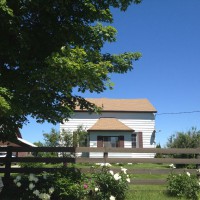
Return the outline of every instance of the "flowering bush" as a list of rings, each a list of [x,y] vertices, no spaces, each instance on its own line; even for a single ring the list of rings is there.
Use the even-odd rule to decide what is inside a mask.
[[[80,200],[94,200],[92,199],[99,200],[121,200],[125,199],[125,195],[128,188],[128,184],[130,181],[129,175],[127,173],[127,169],[121,167],[121,171],[119,173],[115,173],[109,169],[110,164],[100,165],[92,168],[93,171],[90,175],[86,174],[81,174],[77,169],[73,168],[64,168],[60,174],[60,172],[54,177],[56,181],[55,186],[55,191],[53,194],[53,199],[59,199],[63,200],[67,199]]]
[[[9,190],[16,195],[5,199],[26,200],[59,200],[69,200],[67,199],[80,200],[124,200],[128,188],[128,184],[130,181],[129,175],[127,173],[127,169],[121,167],[120,172],[115,173],[109,168],[110,164],[107,164],[102,166],[100,165],[93,167],[91,173],[85,174],[82,173],[77,169],[73,167],[64,167],[51,174],[43,173],[39,175],[30,174],[30,175],[17,176],[13,181],[13,186]],[[8,194],[8,190],[5,190]]]
[[[195,200],[198,199],[200,190],[200,183],[196,175],[192,175],[188,172],[186,172],[182,174],[175,174],[171,173],[168,177],[167,179],[168,183],[167,189],[170,194],[174,196],[182,197],[186,197],[186,198]]]
[[[103,166],[100,171],[99,173],[94,173],[92,176],[92,178],[95,182],[95,187],[99,189],[97,191],[92,193],[92,199],[100,200],[104,199],[107,200],[121,200],[125,199],[125,196],[128,188],[128,184],[130,181],[129,175],[127,173],[127,169],[121,167],[121,171],[116,173],[113,172],[109,167],[105,166]]]
[[[18,193],[20,197],[20,199],[35,199],[35,200],[39,199],[46,200],[50,200],[51,196],[54,191],[53,183],[51,179],[47,175],[45,172],[44,174],[37,176],[33,174],[31,174],[27,176],[17,176],[14,180],[15,185],[17,188]]]

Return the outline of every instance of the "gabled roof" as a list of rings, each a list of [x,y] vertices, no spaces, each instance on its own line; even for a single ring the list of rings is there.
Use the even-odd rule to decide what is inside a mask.
[[[150,103],[148,99],[117,99],[99,98],[86,98],[86,100],[94,104],[99,107],[102,107],[102,112],[110,112],[108,111],[115,112],[150,112],[155,113],[157,112],[153,105]],[[81,111],[80,109],[76,109],[76,111]]]
[[[17,138],[16,140],[10,141],[6,141],[4,142],[0,141],[0,147],[3,146],[7,146],[22,147],[20,146],[27,147],[37,147],[37,146],[21,138]]]
[[[17,138],[17,140],[26,145],[32,147],[37,147],[37,146],[30,142],[26,141],[26,140],[21,138]]]
[[[13,137],[12,141],[4,141],[6,142],[0,141],[0,146],[21,146],[34,147],[38,147],[32,143],[27,141],[23,139],[21,133],[19,129],[17,129],[15,135],[15,137]]]
[[[101,118],[89,129],[87,130],[90,131],[134,131],[134,130],[130,128],[115,118]]]

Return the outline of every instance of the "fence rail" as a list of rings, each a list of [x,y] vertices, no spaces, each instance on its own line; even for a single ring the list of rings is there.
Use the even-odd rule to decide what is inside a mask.
[[[43,171],[48,171],[48,172],[57,170],[59,168],[19,168],[10,166],[13,163],[36,163],[40,162],[49,163],[125,163],[131,163],[135,164],[140,163],[172,164],[193,164],[199,167],[200,165],[200,148],[192,149],[173,149],[145,148],[102,148],[80,147],[18,147],[12,147],[1,147],[0,152],[7,152],[6,157],[0,158],[0,163],[4,163],[5,167],[0,167],[0,173],[4,173],[4,180],[9,179],[11,173],[39,173]],[[35,154],[42,152],[49,152],[66,153],[74,155],[80,155],[80,153],[103,152],[104,158],[95,158],[75,156],[69,157],[20,157],[12,157],[13,152],[31,152]],[[153,153],[162,154],[164,158],[109,158],[107,154],[112,152],[119,153]],[[128,173],[139,174],[157,174],[161,175],[170,173],[172,169],[167,169],[130,169]],[[138,184],[142,185],[151,184],[151,185],[158,184],[165,184],[166,180],[162,179],[156,180],[138,180],[132,179],[131,182],[133,184]],[[170,155],[177,155],[180,154],[191,154],[195,155],[195,158],[174,158]],[[182,173],[185,169],[173,169],[173,173]],[[195,173],[197,169],[187,169],[191,173]],[[83,172],[90,172],[90,169],[79,169]],[[120,169],[113,168],[114,172]]]

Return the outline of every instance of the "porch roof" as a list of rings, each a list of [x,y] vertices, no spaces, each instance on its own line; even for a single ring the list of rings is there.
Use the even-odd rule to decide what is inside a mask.
[[[87,130],[90,131],[129,131],[133,132],[134,130],[127,126],[123,123],[118,120],[119,119],[113,118],[101,118],[89,129]]]

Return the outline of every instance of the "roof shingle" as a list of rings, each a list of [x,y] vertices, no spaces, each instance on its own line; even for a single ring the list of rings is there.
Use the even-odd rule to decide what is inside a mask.
[[[130,128],[115,118],[101,118],[89,129],[87,130],[90,131],[132,131],[134,130]]]
[[[156,113],[157,111],[154,107],[149,101],[148,99],[117,99],[99,98],[86,98],[86,100],[94,104],[99,107],[102,107],[104,112],[107,111],[107,112],[110,111],[114,112],[118,111],[131,112],[151,112]],[[76,111],[81,111],[78,109],[76,109]]]

